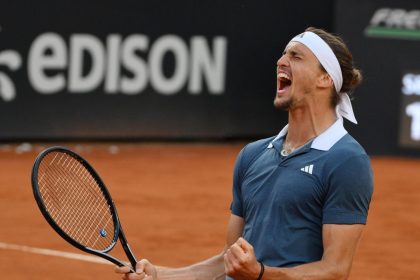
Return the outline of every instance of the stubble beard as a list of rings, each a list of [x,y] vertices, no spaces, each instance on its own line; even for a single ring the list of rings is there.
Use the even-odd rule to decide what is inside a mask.
[[[294,104],[294,101],[292,97],[290,97],[284,100],[279,99],[276,97],[273,102],[274,107],[277,109],[281,110],[288,111],[293,108]]]

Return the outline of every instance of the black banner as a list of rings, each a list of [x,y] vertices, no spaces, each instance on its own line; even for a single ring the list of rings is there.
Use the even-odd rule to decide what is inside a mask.
[[[1,4],[0,17],[0,140],[99,139],[202,138],[217,139],[275,134],[286,122],[287,114],[275,111],[272,104],[275,92],[275,63],[289,39],[311,25],[331,29],[332,13],[332,1],[324,1],[321,5],[313,1],[194,1],[53,1],[8,1]]]
[[[336,2],[335,20],[335,30],[345,38],[352,52],[357,65],[363,70],[364,81],[361,87],[355,92],[353,104],[359,123],[358,127],[350,126],[350,131],[365,147],[370,154],[387,154],[420,155],[420,52],[420,3],[414,0],[396,1],[381,0],[361,1],[355,5],[352,1],[340,0]]]

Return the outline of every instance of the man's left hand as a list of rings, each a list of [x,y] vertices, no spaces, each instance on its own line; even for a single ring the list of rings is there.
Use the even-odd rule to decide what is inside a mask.
[[[226,251],[224,258],[225,271],[227,275],[233,278],[238,280],[242,280],[257,279],[260,273],[261,267],[255,256],[253,246],[241,237],[229,248]]]

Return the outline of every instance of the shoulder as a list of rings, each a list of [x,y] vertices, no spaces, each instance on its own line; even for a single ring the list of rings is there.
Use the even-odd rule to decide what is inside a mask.
[[[345,134],[334,146],[331,147],[330,152],[330,156],[333,160],[338,161],[346,161],[352,158],[369,158],[366,152],[362,146],[349,134]]]
[[[261,155],[268,147],[270,143],[274,140],[275,136],[272,136],[272,137],[261,139],[250,143],[245,146],[240,152],[237,159],[237,165],[238,165],[242,168],[247,169],[251,163]]]
[[[328,158],[327,158],[325,167],[329,176],[347,178],[351,180],[358,178],[366,178],[367,180],[371,180],[373,171],[372,171],[370,158],[364,149],[350,134],[346,134],[332,147],[328,153]],[[352,178],[344,175],[343,173],[351,174],[355,177]]]
[[[272,141],[274,140],[275,136],[272,136],[272,137],[261,139],[247,144],[242,150],[242,152],[247,154],[248,155],[252,155],[258,153],[259,153],[267,148]]]
[[[270,137],[262,139],[252,142],[248,144],[242,149],[241,153],[242,157],[247,158],[252,158],[259,155],[260,154],[265,150],[267,149],[270,143],[274,140],[275,136]]]
[[[348,133],[331,148],[325,175],[325,200],[323,208],[323,224],[365,224],[371,199],[373,192],[373,174],[369,158],[362,146],[352,137]]]

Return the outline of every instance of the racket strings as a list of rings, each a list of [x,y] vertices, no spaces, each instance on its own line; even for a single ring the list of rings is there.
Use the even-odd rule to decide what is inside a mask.
[[[61,179],[67,177],[59,177],[55,185],[54,185],[58,191],[59,197],[61,197],[60,201],[63,205],[60,209],[65,211],[60,211],[60,215],[57,218],[57,223],[61,225],[63,230],[69,233],[75,240],[77,236],[78,242],[85,240],[85,242],[90,244],[90,247],[96,247],[96,242],[91,243],[90,239],[94,236],[99,236],[98,229],[94,227],[95,223],[95,216],[90,215],[94,213],[94,208],[90,209],[83,209],[83,205],[95,205],[95,201],[92,201],[92,197],[80,191],[81,189],[76,187],[74,178],[69,177],[64,181]],[[84,168],[81,168],[81,165],[70,165],[65,162],[62,164],[72,172],[78,172],[81,176],[80,178],[86,183],[87,174],[79,173],[84,171]],[[80,217],[85,215],[85,221],[78,227],[72,228],[70,227],[72,223],[68,223],[67,218],[72,216],[75,217]],[[56,186],[68,185],[71,189],[75,191],[75,195],[81,199],[76,200],[70,198],[68,193],[63,194],[63,190]],[[99,214],[106,204],[102,204],[102,209],[96,209]],[[73,202],[72,206],[71,204],[65,202]],[[89,187],[87,190],[92,191]],[[85,214],[81,211],[85,210]],[[73,209],[73,216],[72,214]]]
[[[92,222],[92,216],[89,210],[84,213],[82,212],[83,210],[82,206],[86,204],[92,204],[88,197],[77,188],[75,188],[73,179],[62,180],[60,176],[55,183],[54,186],[57,190],[58,200],[56,203],[61,204],[60,208],[56,208],[57,212],[51,210],[55,208],[50,208],[53,215],[57,222],[65,232],[69,233],[69,235],[76,239],[75,237],[80,240],[84,240],[89,232],[91,232]],[[68,219],[72,217],[83,216],[81,215],[85,214],[85,218],[84,223],[80,223],[80,227],[70,227],[75,222]],[[71,189],[75,191],[74,195],[80,199],[75,200],[66,193],[59,187],[64,185],[68,185]]]
[[[91,238],[94,238],[94,236],[101,236],[98,233],[99,228],[93,226],[97,224],[102,224],[101,221],[106,216],[102,215],[94,215],[100,213],[108,206],[102,195],[98,196],[96,193],[92,193],[92,188],[85,188],[91,194],[81,191],[85,189],[80,188],[74,183],[78,182],[72,178],[68,178],[64,182],[64,184],[68,184],[72,189],[77,190],[77,194],[81,199],[78,204],[75,205],[76,215],[82,215],[82,210],[87,210],[86,213],[85,227],[76,227],[76,235],[80,236],[82,240],[86,240],[91,244],[90,247],[95,247],[96,242],[91,242]],[[82,165],[76,161],[71,165],[69,170],[76,173],[81,175],[82,182],[87,182],[87,180],[92,179],[90,175]],[[84,209],[82,205],[90,205],[95,207]],[[98,199],[102,199],[102,201],[94,201]],[[113,216],[109,215],[109,219]],[[96,219],[101,219],[97,222]],[[96,181],[94,182],[95,186],[96,186]],[[69,168],[69,165],[65,166]],[[78,168],[75,170],[72,168]]]
[[[73,239],[84,246],[103,251],[113,244],[115,227],[110,206],[105,197],[98,183],[82,163],[68,154],[58,152],[54,152],[45,156],[39,167],[38,176],[38,183],[41,195],[48,212],[57,225],[68,235]]]

